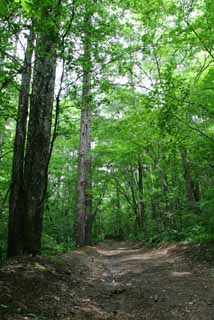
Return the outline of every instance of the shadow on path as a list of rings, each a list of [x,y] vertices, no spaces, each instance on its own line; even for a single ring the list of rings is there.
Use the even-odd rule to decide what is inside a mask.
[[[110,242],[94,247],[86,247],[73,253],[51,258],[22,258],[10,262],[0,270],[0,284],[2,288],[0,295],[0,319],[4,320],[35,319],[40,320],[53,319],[74,320],[78,319],[111,320],[141,319],[164,320],[182,319],[189,320],[203,320],[214,319],[214,270],[202,264],[195,264],[185,255],[186,247],[181,245],[170,245],[157,249],[148,249],[128,243],[120,243]]]

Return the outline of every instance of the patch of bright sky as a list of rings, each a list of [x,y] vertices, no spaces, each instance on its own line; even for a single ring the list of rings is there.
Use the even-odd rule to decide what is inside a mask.
[[[143,27],[141,22],[137,19],[135,15],[128,10],[118,8],[116,14],[120,15],[120,21],[121,25],[126,26],[132,26],[134,33],[131,42],[126,39],[126,38],[119,35],[115,37],[112,41],[113,42],[121,44],[124,48],[128,48],[132,41],[137,43],[139,37],[143,36],[146,32],[145,28]],[[139,86],[136,82],[135,90],[139,92],[144,94],[148,92],[152,87],[153,79],[149,78],[146,74],[142,74],[142,66],[136,63],[133,69],[135,78],[138,79],[137,83],[141,82]],[[24,53],[24,49],[26,46],[26,32],[22,32],[19,36],[19,40],[17,44],[17,56],[21,59],[23,59]],[[127,88],[130,84],[130,80],[128,75],[118,75],[109,78],[116,85],[127,86]],[[57,93],[60,87],[61,76],[62,72],[62,61],[58,61],[57,65],[56,76],[56,84],[55,93]],[[177,17],[173,15],[169,15],[163,23],[167,27],[172,29],[176,27],[176,21]],[[199,16],[203,14],[202,10],[196,9],[189,14],[189,19],[192,20]],[[75,44],[74,54],[76,59],[81,53],[81,44],[77,41]],[[143,53],[139,51],[135,53],[136,62],[142,62],[144,58]],[[164,26],[157,29],[158,36],[165,31]],[[178,64],[177,69],[178,72],[184,69],[184,64]],[[74,83],[76,75],[69,74],[71,75],[67,75]],[[112,7],[112,14],[115,14],[115,7]],[[186,27],[186,23],[184,21],[182,26]],[[69,90],[64,90],[63,93],[64,95]]]

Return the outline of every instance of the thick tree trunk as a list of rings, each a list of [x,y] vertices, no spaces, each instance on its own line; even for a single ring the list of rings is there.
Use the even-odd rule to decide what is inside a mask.
[[[91,170],[91,157],[90,153],[91,149],[91,123],[90,125],[91,119],[91,61],[90,52],[91,48],[90,34],[89,34],[91,22],[91,14],[86,13],[85,21],[84,48],[83,78],[82,101],[81,121],[80,136],[79,156],[78,171],[78,185],[77,190],[78,194],[77,201],[77,215],[78,213],[77,222],[77,245],[82,246],[91,243],[92,231],[93,224],[94,220],[94,216],[92,212],[92,193]]]
[[[52,113],[54,97],[55,78],[56,68],[56,34],[45,34],[43,33],[38,35],[36,47],[34,72],[31,98],[30,103],[30,111],[25,162],[24,175],[25,197],[25,204],[24,233],[24,253],[29,254],[35,254],[40,253],[44,205],[44,199],[47,185],[48,171],[49,153],[51,133]]]
[[[92,225],[92,212],[91,214],[92,206],[91,183],[91,163],[90,152],[91,148],[90,133],[90,110],[82,110],[81,115],[81,120],[80,143],[79,154],[78,177],[78,193],[77,206],[78,214],[77,237],[77,244],[81,246],[86,244],[86,243],[90,242],[90,236]]]
[[[17,255],[23,253],[23,215],[25,210],[24,205],[24,189],[23,178],[24,156],[26,133],[29,99],[32,66],[31,65],[33,50],[34,35],[32,29],[31,31],[28,40],[24,63],[21,85],[19,96],[18,113],[16,131],[14,144],[13,163],[12,168],[11,189],[9,201],[9,215],[8,238],[8,255],[9,257]]]

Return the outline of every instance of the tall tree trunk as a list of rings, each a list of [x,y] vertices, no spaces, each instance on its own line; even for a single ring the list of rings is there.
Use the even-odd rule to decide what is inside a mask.
[[[115,211],[114,216],[115,214],[114,227],[114,236],[115,234],[117,238],[122,238],[123,236],[123,231],[121,225],[121,204],[120,195],[119,184],[117,180],[115,181],[116,193],[116,202]]]
[[[92,193],[91,170],[91,157],[90,153],[91,149],[91,103],[91,56],[90,52],[91,48],[90,29],[91,21],[91,14],[86,11],[84,26],[84,51],[83,74],[82,104],[81,116],[80,133],[79,159],[78,168],[78,185],[77,190],[78,194],[77,199],[77,236],[76,234],[77,245],[82,246],[86,244],[90,244],[92,235],[92,228],[94,220],[94,216],[92,212]]]
[[[163,168],[161,162],[166,163],[167,161],[164,150],[161,150],[160,148],[160,157],[161,158],[157,159],[157,166],[160,172],[161,183],[162,185],[162,190],[163,198],[165,206],[165,210],[167,211],[170,209],[169,196],[169,186],[167,172],[165,168]]]
[[[5,132],[4,128],[4,124],[3,123],[0,127],[0,160],[1,160],[3,152],[4,137],[4,130]]]
[[[128,171],[128,175],[127,180],[128,188],[130,189],[131,197],[131,204],[134,215],[135,215],[135,219],[136,229],[139,229],[140,227],[139,213],[138,208],[138,202],[136,192],[136,183],[132,166],[130,166],[127,171]]]
[[[138,207],[138,211],[140,228],[142,228],[145,232],[145,206],[143,196],[144,198],[143,185],[143,168],[141,160],[139,160],[138,163],[138,190],[139,196]]]
[[[24,189],[23,178],[24,158],[24,154],[26,134],[27,119],[28,113],[29,97],[31,77],[31,72],[32,68],[31,64],[32,60],[34,38],[34,34],[31,29],[28,40],[23,69],[20,92],[19,91],[19,96],[18,113],[16,131],[14,144],[13,163],[12,168],[11,189],[9,201],[9,215],[8,238],[8,255],[9,257],[17,255],[23,253],[23,225],[24,203]]]
[[[187,198],[189,203],[193,210],[197,209],[196,208],[197,196],[195,198],[195,187],[194,182],[192,178],[189,162],[188,155],[187,157],[187,152],[186,148],[181,148],[181,156],[183,165],[184,175],[184,179],[186,184],[186,188]]]
[[[53,29],[51,34],[50,29],[48,33],[41,32],[38,36],[36,45],[35,62],[32,89],[30,104],[30,111],[28,131],[27,142],[27,147],[25,159],[24,176],[25,198],[24,238],[24,253],[29,254],[35,254],[40,253],[44,205],[44,199],[46,190],[48,175],[49,153],[51,133],[52,115],[54,96],[56,65],[56,35]]]

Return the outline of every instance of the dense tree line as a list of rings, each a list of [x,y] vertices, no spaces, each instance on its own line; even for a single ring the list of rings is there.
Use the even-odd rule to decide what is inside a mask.
[[[0,2],[0,114],[0,235],[2,251],[9,256],[68,250],[76,245],[82,246],[109,237],[124,239],[141,239],[151,242],[166,240],[208,241],[213,239],[214,222],[213,213],[213,164],[214,124],[213,120],[214,42],[214,4],[212,0],[117,1],[69,0],[51,0],[11,1]]]

